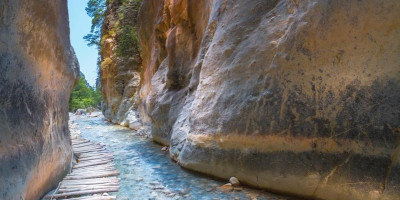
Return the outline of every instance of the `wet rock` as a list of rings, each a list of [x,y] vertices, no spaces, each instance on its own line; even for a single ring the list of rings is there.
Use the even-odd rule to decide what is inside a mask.
[[[205,189],[207,190],[205,191],[209,192],[213,191],[213,188],[210,187]]]
[[[143,181],[143,178],[137,178],[136,181]]]
[[[76,110],[75,115],[86,115],[87,114],[87,110],[85,109],[77,109],[77,112]]]
[[[179,195],[186,195],[189,191],[185,189],[180,190],[178,191]]]
[[[168,147],[166,146],[165,146],[160,150],[164,151],[168,151]]]
[[[167,193],[167,197],[173,197],[177,194],[173,193],[169,193],[168,195]]]
[[[229,192],[233,191],[233,187],[231,183],[228,183],[218,188],[221,190],[224,191]]]
[[[153,186],[158,185],[162,184],[161,183],[157,181],[152,181],[154,182],[149,182],[149,184]]]
[[[231,177],[229,180],[229,181],[232,185],[233,186],[235,187],[240,185],[240,184],[239,180],[235,177]]]

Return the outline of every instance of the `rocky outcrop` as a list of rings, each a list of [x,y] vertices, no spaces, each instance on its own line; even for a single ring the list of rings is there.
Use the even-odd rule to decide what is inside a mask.
[[[68,102],[69,96],[79,72],[79,67],[69,40],[69,28],[67,6],[66,0],[43,0],[39,1],[23,0],[1,0],[0,5],[0,181],[0,199],[39,199],[44,193],[57,186],[58,182],[67,172],[70,166],[72,154],[68,126]]]
[[[310,198],[331,199],[395,199],[400,197],[400,75],[400,2],[394,0],[382,1],[309,0],[305,1],[293,0],[219,0],[209,1],[187,0],[143,0],[137,22],[141,53],[140,84],[138,93],[137,85],[128,105],[136,105],[144,123],[151,124],[154,141],[170,146],[170,155],[183,167],[226,179],[235,176],[243,183],[278,192]],[[105,98],[105,116],[117,123],[123,122],[119,116],[123,113],[132,113],[135,108],[127,110],[124,102],[125,90],[131,91],[126,84],[118,85],[118,81],[127,82],[119,65],[115,64],[102,71],[102,85]],[[104,40],[102,63],[116,63],[113,54],[115,42],[112,37]],[[111,12],[117,17],[117,11],[108,6],[108,19]],[[127,67],[132,70],[138,68],[138,64]]]
[[[142,59],[142,77],[138,102],[144,122],[151,122],[153,138],[158,142],[169,145],[171,157],[184,167],[223,178],[237,177],[240,182],[274,191],[312,198],[331,199],[400,199],[400,162],[399,158],[400,126],[400,11],[400,2],[395,0],[385,1],[314,1],[216,0],[212,1],[178,0],[145,0],[139,15],[139,34]]]
[[[101,84],[103,99],[102,110],[106,119],[119,124],[133,128],[135,123],[140,121],[138,116],[132,111],[136,109],[135,101],[137,98],[137,93],[140,80],[140,65],[141,61],[139,53],[139,48],[137,44],[136,28],[137,20],[137,14],[139,6],[138,1],[134,0],[128,1],[116,0],[107,2],[107,10],[105,14],[105,18],[103,23],[101,43]]]

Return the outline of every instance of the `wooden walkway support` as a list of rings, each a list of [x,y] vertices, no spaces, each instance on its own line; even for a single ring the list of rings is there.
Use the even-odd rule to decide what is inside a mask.
[[[60,182],[59,186],[53,194],[45,197],[47,199],[57,199],[80,200],[109,200],[116,199],[116,196],[105,196],[105,193],[116,192],[119,190],[119,185],[120,179],[115,176],[119,175],[114,166],[113,161],[114,158],[112,154],[105,149],[103,145],[84,139],[79,136],[72,137],[73,152],[77,162],[72,168],[72,171]]]

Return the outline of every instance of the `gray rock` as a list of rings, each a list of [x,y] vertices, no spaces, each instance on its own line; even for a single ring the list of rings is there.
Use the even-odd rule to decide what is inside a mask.
[[[240,185],[240,184],[239,180],[235,177],[231,177],[229,180],[229,181],[232,185],[233,186],[235,187]]]
[[[400,29],[398,25],[400,1],[271,1],[253,0],[175,1],[143,1],[137,21],[138,35],[142,52],[141,64],[132,66],[141,66],[140,85],[135,92],[127,90],[126,94],[137,94],[131,99],[124,95],[126,86],[133,76],[115,63],[104,73],[103,82],[108,83],[105,116],[121,120],[130,104],[140,113],[143,124],[150,125],[153,139],[157,142],[170,147],[170,156],[183,167],[227,179],[233,174],[243,182],[274,191],[280,191],[315,199],[400,199],[399,185],[400,163],[395,155],[400,155],[398,127],[400,127],[400,88],[399,61]],[[105,45],[104,61],[112,58],[113,41]],[[196,10],[189,14],[185,10]]]
[[[87,114],[87,110],[85,109],[77,109],[77,112],[76,110],[75,115],[86,115]]]
[[[378,1],[304,1],[216,0],[212,1],[184,1],[166,6],[167,1],[144,1],[139,15],[138,26],[140,43],[143,48],[142,77],[139,94],[138,107],[144,121],[151,122],[153,139],[157,142],[170,146],[170,154],[182,167],[227,179],[233,174],[243,182],[266,189],[319,199],[400,199],[399,185],[400,163],[392,159],[392,155],[400,154],[399,135],[396,127],[400,127],[400,85],[399,64],[400,27],[395,25],[400,17],[400,0]],[[187,16],[180,8],[197,10]],[[166,36],[161,40],[153,40],[161,35]],[[165,15],[174,16],[170,18],[160,17]],[[187,21],[194,23],[187,27]]]
[[[164,151],[168,151],[168,147],[166,146],[165,146],[160,150]]]

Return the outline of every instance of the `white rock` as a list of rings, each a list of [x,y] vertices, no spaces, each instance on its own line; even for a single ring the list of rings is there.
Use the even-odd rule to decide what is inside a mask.
[[[229,180],[229,181],[232,185],[233,186],[239,186],[240,184],[239,180],[235,177],[231,177]]]

